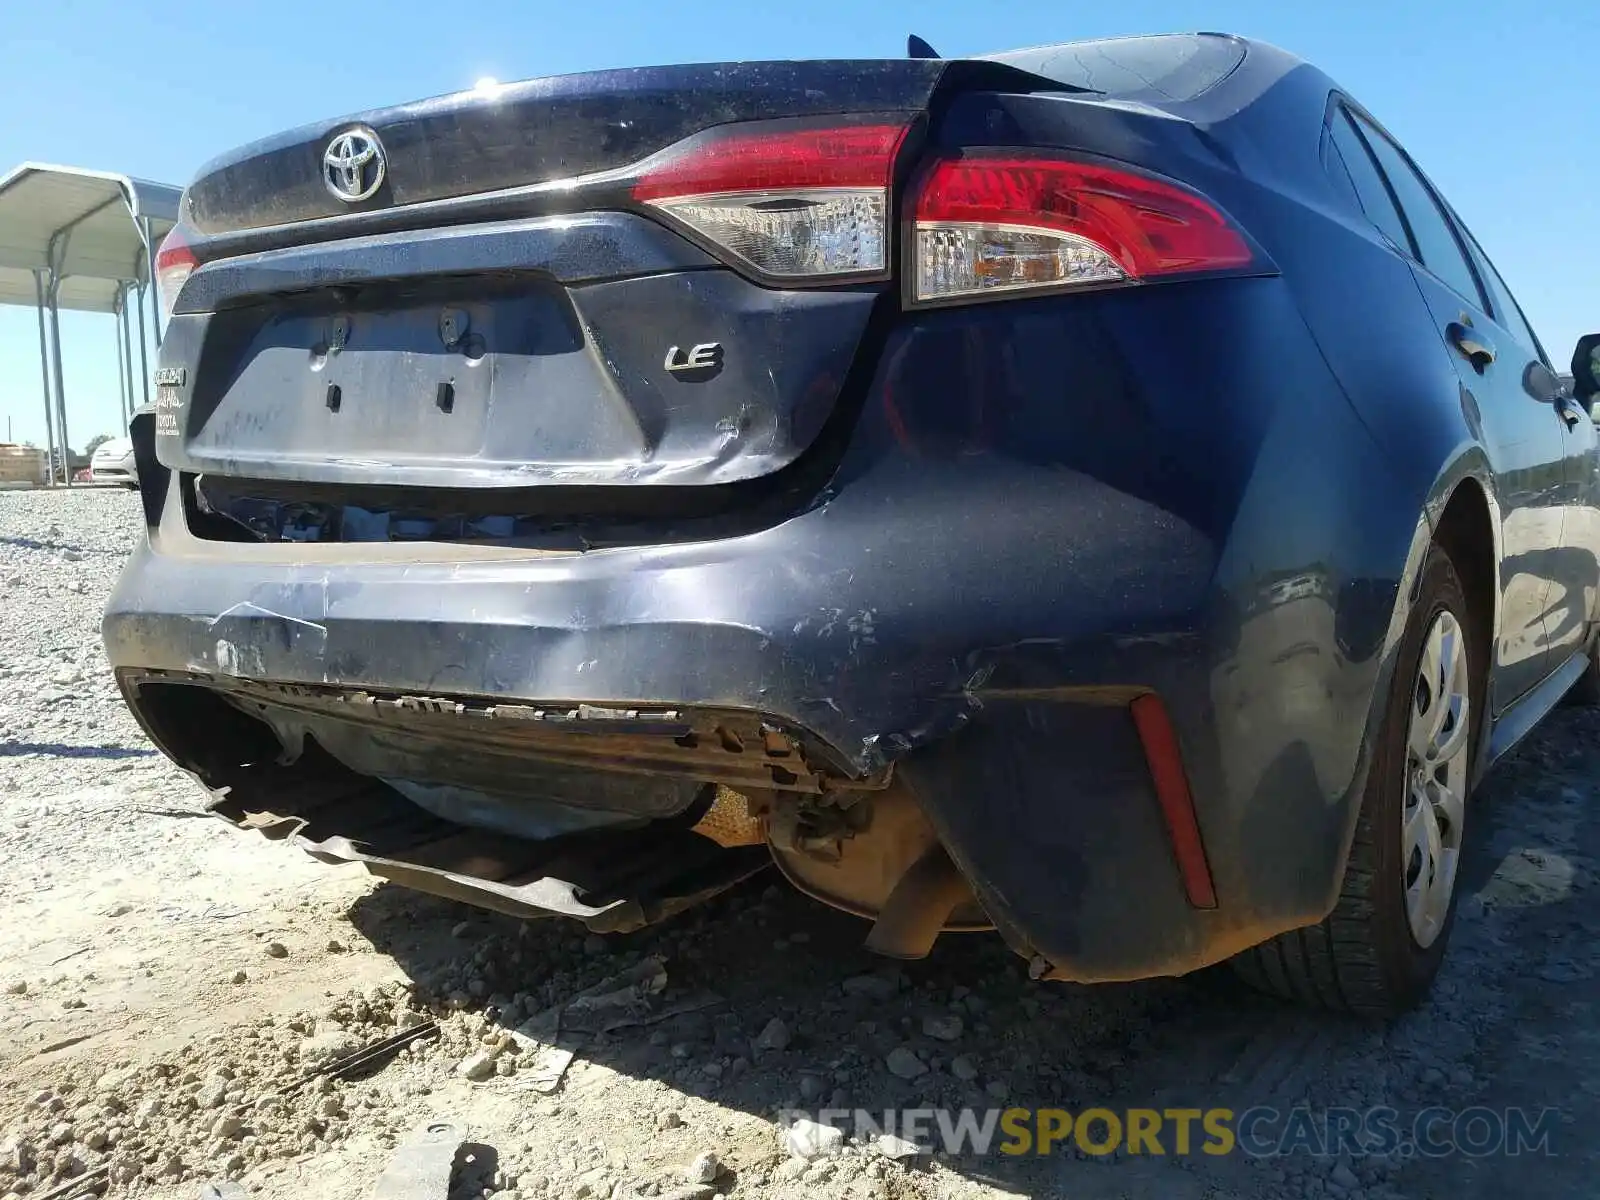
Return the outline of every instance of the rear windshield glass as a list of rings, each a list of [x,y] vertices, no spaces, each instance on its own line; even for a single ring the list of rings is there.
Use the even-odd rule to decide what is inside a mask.
[[[1243,43],[1218,35],[1193,34],[1189,35],[1159,35],[1076,42],[982,56],[1072,87],[1096,91],[1116,98],[1154,103],[1189,100],[1199,95],[1229,75],[1245,57]]]

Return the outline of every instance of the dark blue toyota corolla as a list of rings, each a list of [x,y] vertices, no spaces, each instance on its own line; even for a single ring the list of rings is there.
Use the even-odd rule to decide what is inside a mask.
[[[497,86],[303,128],[223,156],[200,171],[156,263],[170,322],[153,405],[133,426],[147,531],[107,608],[104,638],[126,698],[156,744],[207,786],[222,818],[413,886],[516,914],[564,913],[603,933],[657,922],[772,866],[803,892],[862,917],[869,947],[902,959],[926,955],[942,931],[996,930],[1040,978],[1097,982],[1183,973],[1230,958],[1250,981],[1298,1000],[1370,1013],[1398,1012],[1424,995],[1448,943],[1473,782],[1568,691],[1592,697],[1598,558],[1594,356],[1580,354],[1568,389],[1477,241],[1380,122],[1317,70],[1265,44],[1205,34],[1076,43],[975,58],[743,63],[602,72]]]

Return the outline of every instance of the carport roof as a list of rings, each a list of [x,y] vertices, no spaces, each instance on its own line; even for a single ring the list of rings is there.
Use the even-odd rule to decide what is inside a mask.
[[[181,189],[118,174],[26,162],[0,178],[0,304],[36,304],[35,269],[49,268],[52,241],[59,237],[56,265],[60,276],[58,306],[63,309],[112,313],[121,282],[149,279],[139,222],[148,221],[152,245],[157,245],[177,221]]]

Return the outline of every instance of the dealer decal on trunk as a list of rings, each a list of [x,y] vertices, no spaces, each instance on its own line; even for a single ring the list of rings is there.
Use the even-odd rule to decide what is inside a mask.
[[[157,393],[155,404],[156,412],[156,434],[177,435],[179,431],[177,414],[183,403],[180,389],[186,384],[186,367],[167,367],[158,369],[154,374]]]

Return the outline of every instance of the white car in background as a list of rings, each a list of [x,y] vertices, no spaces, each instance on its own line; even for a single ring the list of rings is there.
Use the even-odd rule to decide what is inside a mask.
[[[97,483],[110,482],[119,483],[130,488],[137,488],[138,483],[133,443],[131,439],[124,437],[105,442],[96,449],[91,459],[90,470],[91,481]]]

